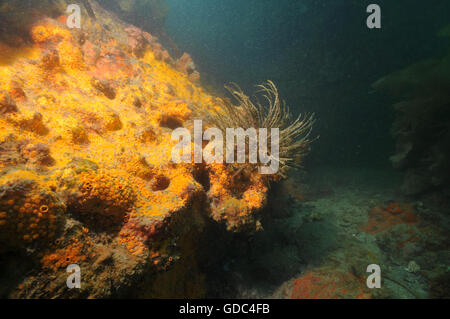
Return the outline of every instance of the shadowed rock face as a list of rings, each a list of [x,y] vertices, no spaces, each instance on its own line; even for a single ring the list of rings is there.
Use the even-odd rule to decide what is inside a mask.
[[[388,92],[398,101],[394,106],[397,113],[397,117],[392,127],[392,133],[396,141],[396,152],[390,159],[395,168],[405,171],[405,175],[402,192],[408,195],[415,195],[430,191],[443,189],[449,186],[450,180],[450,129],[450,54],[446,56],[425,60],[380,79],[374,84],[375,88]]]
[[[215,239],[199,241],[199,237],[213,223],[231,232],[253,232],[260,227],[258,213],[266,203],[267,181],[257,174],[250,176],[245,188],[236,191],[238,181],[229,178],[230,171],[225,164],[201,165],[174,164],[171,160],[171,151],[176,142],[171,139],[172,123],[190,128],[193,104],[211,108],[218,107],[217,99],[207,94],[191,76],[192,70],[174,61],[154,36],[122,21],[94,1],[89,1],[96,19],[82,8],[83,20],[81,29],[70,29],[66,27],[65,1],[43,1],[34,7],[24,5],[19,1],[7,1],[2,14],[12,22],[0,38],[0,205],[0,260],[2,288],[0,296],[24,298],[98,298],[128,296],[202,297],[206,293],[196,254],[199,247]],[[71,264],[80,264],[83,280],[82,289],[66,289],[66,267]],[[25,16],[31,18],[22,24],[19,19]],[[127,1],[114,1],[123,5]]]

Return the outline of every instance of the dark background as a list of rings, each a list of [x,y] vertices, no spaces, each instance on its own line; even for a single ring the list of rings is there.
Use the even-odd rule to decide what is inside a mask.
[[[282,96],[294,113],[315,111],[318,121],[315,127],[315,134],[321,138],[313,144],[311,154],[305,164],[310,167],[327,165],[341,167],[391,167],[388,158],[393,152],[394,142],[389,134],[394,115],[391,99],[373,90],[370,85],[381,77],[421,59],[437,55],[446,49],[436,33],[449,22],[450,0],[421,1],[415,0],[384,1],[334,0],[169,0],[169,14],[166,24],[166,31],[182,51],[190,53],[202,77],[204,84],[216,90],[222,90],[224,84],[236,81],[249,95],[255,91],[254,85],[270,79],[276,83]],[[382,15],[382,28],[369,30],[366,25],[366,6],[371,3],[380,4]]]

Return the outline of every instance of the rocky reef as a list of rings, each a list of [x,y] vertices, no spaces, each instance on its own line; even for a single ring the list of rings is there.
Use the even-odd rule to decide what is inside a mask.
[[[396,141],[396,153],[390,158],[394,167],[405,172],[404,182],[401,191],[407,195],[416,195],[448,189],[450,181],[450,90],[450,54],[444,54],[439,57],[433,58],[418,62],[402,70],[398,71],[379,80],[373,86],[377,89],[387,92],[393,96],[397,101],[394,106],[397,116],[392,128],[392,134]],[[440,32],[443,41],[448,41],[449,34],[448,27]]]
[[[205,297],[206,285],[196,257],[201,238],[211,224],[228,233],[251,233],[261,228],[260,213],[267,201],[268,181],[258,174],[231,174],[226,164],[174,164],[171,160],[171,151],[176,142],[171,139],[171,130],[182,125],[190,129],[194,108],[214,109],[221,106],[219,98],[210,95],[198,85],[199,75],[189,55],[185,54],[178,61],[172,58],[155,36],[123,21],[95,1],[84,1],[89,7],[82,6],[82,29],[68,29],[65,9],[70,2],[59,0],[24,5],[21,1],[6,1],[1,4],[0,71],[0,261],[1,277],[0,296],[18,298],[100,298],[129,296],[144,297]],[[81,289],[68,289],[66,267],[77,263],[81,268],[82,282]]]

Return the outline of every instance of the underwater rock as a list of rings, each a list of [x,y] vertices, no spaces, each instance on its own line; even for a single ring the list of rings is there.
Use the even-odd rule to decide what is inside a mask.
[[[176,69],[188,75],[190,80],[195,83],[198,83],[200,80],[200,75],[196,70],[195,64],[194,63],[190,55],[186,52],[176,61],[175,65]]]
[[[395,226],[400,224],[407,225],[412,225],[417,223],[418,221],[415,210],[408,203],[402,203],[392,202],[387,204],[382,204],[375,207],[369,212],[369,218],[368,222],[365,226],[361,227],[361,230],[369,234],[373,234],[387,230]]]
[[[343,298],[362,299],[370,299],[372,296],[370,289],[366,288],[361,284],[365,279],[361,277],[357,277],[350,272],[347,273],[325,268],[308,272],[293,281],[290,285],[288,289],[285,289],[285,293],[290,293],[289,298],[296,299],[339,299]]]
[[[42,247],[48,245],[53,238],[60,232],[63,224],[63,215],[65,210],[65,206],[48,186],[43,185],[38,175],[28,171],[23,171],[17,170],[2,177],[0,181],[0,251],[15,249],[24,249],[31,246],[38,247]]]
[[[128,35],[128,45],[131,51],[137,56],[143,57],[142,56],[142,55],[145,51],[146,44],[150,43],[147,39],[153,40],[151,36],[149,37],[144,36],[144,32],[140,29],[135,27],[129,27],[125,29],[125,31]]]
[[[16,103],[14,102],[6,91],[2,90],[0,90],[0,116],[5,114],[8,113],[17,112],[18,110]]]
[[[396,152],[390,159],[394,167],[406,172],[401,191],[407,195],[416,195],[431,191],[438,191],[449,186],[450,180],[450,130],[450,93],[450,54],[440,57],[418,62],[404,69],[382,78],[373,84],[374,88],[390,93],[398,102],[394,106],[397,116],[392,127],[392,134],[396,141]]]
[[[112,100],[116,97],[116,93],[111,83],[111,82],[104,80],[100,80],[93,78],[91,81],[92,86],[101,92],[108,98]]]
[[[412,261],[409,262],[406,268],[407,271],[413,273],[419,272],[421,268],[416,262],[412,260]]]
[[[122,21],[94,1],[89,2],[94,15],[85,15],[82,31],[66,27],[64,13],[68,1],[44,1],[38,5],[21,6],[18,1],[9,1],[14,11],[20,6],[24,11],[20,14],[32,14],[32,21],[19,27],[17,22],[10,24],[11,32],[18,32],[28,40],[20,45],[21,55],[10,56],[0,66],[0,135],[0,252],[6,271],[0,276],[6,287],[0,291],[2,297],[27,298],[102,298],[126,296],[169,297],[200,297],[205,295],[206,287],[197,256],[198,249],[212,240],[198,241],[204,231],[212,223],[236,233],[249,234],[262,229],[259,214],[267,202],[268,179],[253,171],[237,171],[225,164],[197,165],[174,164],[171,159],[171,151],[175,144],[170,132],[181,125],[190,128],[190,122],[194,117],[191,105],[197,105],[206,110],[220,107],[218,99],[209,95],[198,85],[199,75],[187,53],[175,66],[168,52],[154,36]],[[82,272],[82,289],[66,289],[66,266],[78,263]],[[125,8],[134,1],[113,1]],[[0,37],[0,46],[10,47],[10,43]]]
[[[29,144],[25,145],[22,149],[22,154],[29,164],[42,165],[49,166],[53,164],[54,162],[53,158],[51,157],[49,145],[41,143],[34,144]]]

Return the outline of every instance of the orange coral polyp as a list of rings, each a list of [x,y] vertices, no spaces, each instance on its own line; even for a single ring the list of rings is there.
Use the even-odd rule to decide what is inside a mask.
[[[49,207],[47,205],[43,205],[39,207],[41,208],[39,209],[41,213],[47,213],[49,211]]]

